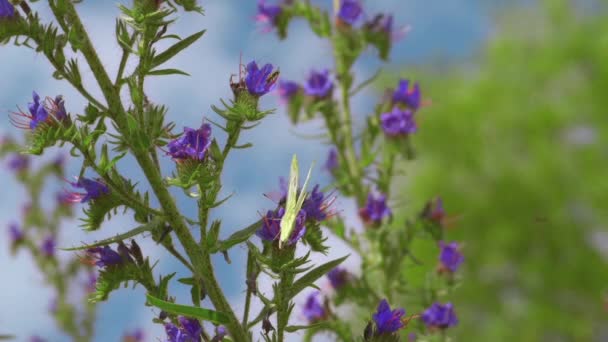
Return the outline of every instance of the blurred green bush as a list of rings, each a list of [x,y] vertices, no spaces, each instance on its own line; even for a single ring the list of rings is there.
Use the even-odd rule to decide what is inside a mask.
[[[599,11],[583,13],[562,1],[545,1],[542,5],[515,10],[501,20],[497,34],[492,36],[477,67],[462,67],[456,72],[424,72],[418,75],[427,98],[433,103],[419,113],[419,132],[414,139],[418,158],[408,169],[406,186],[415,200],[407,205],[413,210],[421,208],[426,200],[436,195],[443,196],[447,212],[458,217],[455,228],[448,230],[448,238],[464,242],[464,252],[467,258],[461,287],[452,296],[462,323],[454,332],[456,341],[606,341],[608,314],[603,307],[608,285],[608,220],[608,15]]]

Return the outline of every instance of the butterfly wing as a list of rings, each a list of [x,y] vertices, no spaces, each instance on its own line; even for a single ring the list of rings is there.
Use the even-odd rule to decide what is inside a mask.
[[[291,164],[287,195],[285,206],[285,211],[280,223],[280,230],[279,247],[281,248],[284,243],[289,239],[294,228],[294,225],[299,209],[296,210],[297,202],[297,196],[299,167],[297,158],[294,154]]]

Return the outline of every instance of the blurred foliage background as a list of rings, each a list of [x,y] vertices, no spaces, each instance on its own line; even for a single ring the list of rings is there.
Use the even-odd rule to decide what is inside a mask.
[[[608,285],[608,231],[606,227],[608,212],[608,17],[604,3],[584,8],[575,2],[545,1],[542,5],[513,8],[499,18],[498,28],[479,57],[479,63],[448,69],[426,67],[415,75],[433,104],[419,112],[419,131],[414,138],[418,159],[407,166],[406,191],[413,197],[408,207],[418,211],[426,200],[438,195],[443,197],[447,211],[457,222],[447,231],[448,238],[464,242],[464,253],[467,259],[462,283],[452,297],[462,323],[454,332],[456,341],[608,341],[608,314],[604,308]],[[437,252],[421,244],[417,253],[425,254]],[[389,79],[382,83],[393,85],[396,79]],[[410,69],[399,74],[412,75]]]

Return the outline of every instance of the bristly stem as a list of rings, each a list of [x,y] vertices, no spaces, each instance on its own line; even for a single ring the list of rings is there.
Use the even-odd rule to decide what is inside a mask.
[[[182,244],[194,267],[194,277],[197,282],[202,282],[215,308],[227,315],[229,321],[226,325],[232,337],[237,341],[249,341],[248,335],[236,317],[225,297],[216,280],[209,254],[204,252],[196,242],[191,234],[176,205],[172,196],[163,183],[162,176],[147,152],[132,146],[131,151],[143,171],[162,207],[168,222],[172,227],[177,237]],[[80,49],[91,69],[108,103],[110,115],[116,122],[119,132],[123,134],[127,133],[126,114],[119,93],[112,83],[96,52],[76,11],[72,2],[67,1],[64,6],[72,24],[72,29],[81,34],[82,45]],[[54,11],[56,16],[59,14]]]

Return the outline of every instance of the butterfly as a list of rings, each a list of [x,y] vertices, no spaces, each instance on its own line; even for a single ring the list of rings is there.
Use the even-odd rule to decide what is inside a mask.
[[[306,196],[306,188],[309,181],[314,163],[310,167],[304,183],[298,195],[299,175],[299,168],[297,156],[293,155],[290,172],[287,195],[285,206],[285,212],[280,222],[280,227],[279,248],[281,248],[289,239],[294,229],[297,216],[301,209]]]

